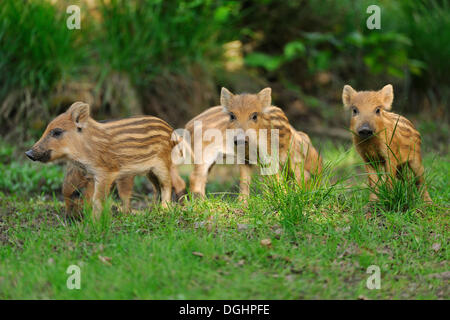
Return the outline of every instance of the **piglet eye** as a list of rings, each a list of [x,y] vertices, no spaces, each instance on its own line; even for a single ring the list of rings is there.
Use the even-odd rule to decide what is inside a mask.
[[[376,114],[379,115],[381,110],[380,106],[379,108],[378,106],[375,111]]]
[[[251,117],[252,120],[255,121],[257,120],[258,116],[258,114],[257,113],[253,113]]]
[[[64,130],[59,128],[55,128],[50,131],[50,136],[54,138],[58,138],[59,137],[63,134]]]
[[[230,118],[230,121],[232,121],[236,120],[236,115],[235,117],[234,113],[230,112],[229,114]]]
[[[356,107],[352,107],[352,112],[353,116],[356,116],[359,112],[357,108]]]

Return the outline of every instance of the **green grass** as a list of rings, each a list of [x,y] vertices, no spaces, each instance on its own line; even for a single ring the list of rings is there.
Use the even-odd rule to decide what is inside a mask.
[[[114,204],[108,203],[102,220],[94,224],[90,219],[68,222],[61,218],[64,209],[58,191],[53,198],[43,191],[40,197],[29,191],[0,194],[0,299],[125,299],[298,299],[417,298],[422,299],[449,298],[449,290],[443,275],[448,269],[448,223],[450,160],[449,155],[438,157],[429,155],[425,157],[430,194],[435,203],[429,207],[418,198],[404,211],[389,210],[384,206],[368,206],[369,194],[361,164],[353,148],[333,147],[330,142],[324,155],[330,169],[324,176],[323,187],[305,192],[291,185],[289,192],[276,191],[277,185],[269,185],[267,179],[256,181],[247,208],[233,196],[217,194],[206,199],[189,201],[183,206],[175,205],[166,211],[158,207],[137,210],[129,215],[117,212]],[[381,290],[370,290],[366,288],[367,269],[371,264],[381,267]],[[65,286],[69,275],[65,272],[71,264],[81,267],[81,290],[70,290]],[[35,174],[52,175],[52,171],[41,170],[58,166],[34,164]],[[226,192],[228,187],[213,185],[212,190]],[[271,186],[272,193],[267,192],[266,186]],[[367,218],[367,212],[373,212],[371,218]],[[33,177],[31,169],[25,173]]]
[[[138,85],[148,85],[148,81],[162,72],[185,70],[187,66],[208,61],[218,61],[222,50],[221,46],[225,39],[229,39],[229,34],[222,29],[233,16],[233,12],[240,7],[235,3],[228,3],[224,1],[179,1],[175,3],[150,0],[138,2],[134,1],[115,0],[111,1],[98,1],[99,7],[103,20],[94,44],[103,43],[98,48],[100,63],[104,65],[102,69],[104,73],[108,71],[127,72]]]
[[[67,0],[53,2],[45,0],[26,1],[2,0],[0,6],[0,128],[2,132],[8,132],[20,124],[21,130],[37,137],[33,129],[41,130],[45,122],[57,111],[63,111],[68,101],[73,100],[73,95],[85,98],[94,95],[94,103],[111,117],[129,114],[135,92],[145,97],[155,78],[173,74],[194,76],[193,67],[201,67],[208,70],[217,64],[222,65],[223,44],[235,38],[234,28],[228,26],[237,19],[240,4],[235,2],[202,0],[198,1],[170,1],[148,0],[143,1],[115,0],[110,1],[100,0],[75,2],[81,9],[81,25],[79,30],[69,30],[66,23],[69,16],[66,12],[67,7],[74,4]],[[82,83],[84,88],[81,95],[76,84]],[[140,101],[137,110],[142,110]],[[142,100],[142,107],[147,103]]]
[[[0,67],[2,88],[0,88],[0,97],[14,89],[29,88],[38,91],[48,90],[56,82],[71,73],[75,67],[76,57],[83,51],[75,52],[74,42],[76,33],[69,31],[66,26],[66,13],[60,11],[48,1],[40,0],[25,3],[11,0],[3,0],[0,5],[0,43],[2,47],[7,49],[0,50]]]

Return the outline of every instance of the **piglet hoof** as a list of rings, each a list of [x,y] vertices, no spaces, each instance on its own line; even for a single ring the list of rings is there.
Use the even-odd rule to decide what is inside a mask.
[[[186,189],[184,189],[179,192],[175,194],[175,202],[179,203],[180,205],[184,205],[184,204],[186,197],[187,194]]]
[[[423,196],[424,201],[427,206],[431,206],[433,203],[432,199],[431,198],[428,193],[429,192],[425,192]]]
[[[198,192],[195,192],[191,193],[192,200],[193,199],[203,199],[205,196],[202,194]]]

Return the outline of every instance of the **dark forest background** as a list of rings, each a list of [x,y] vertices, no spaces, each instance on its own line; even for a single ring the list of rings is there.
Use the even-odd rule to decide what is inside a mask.
[[[317,137],[324,136],[346,140],[350,137],[346,129],[348,118],[341,105],[342,85],[350,84],[357,89],[379,89],[387,83],[393,83],[395,96],[393,110],[410,116],[431,144],[448,151],[450,44],[450,4],[447,0],[354,1],[270,0],[220,1],[204,0],[182,1],[139,0],[31,1],[1,0],[0,5],[0,132],[6,141],[25,141],[39,137],[49,120],[66,109],[75,100],[90,102],[96,119],[116,118],[145,113],[163,118],[175,127],[182,127],[191,118],[203,110],[219,103],[220,87],[224,86],[235,92],[255,92],[267,86],[273,87],[273,103],[283,108],[296,128]],[[366,28],[367,6],[377,4],[381,9],[381,30],[370,30]],[[81,30],[68,30],[66,7],[73,4],[81,6]]]

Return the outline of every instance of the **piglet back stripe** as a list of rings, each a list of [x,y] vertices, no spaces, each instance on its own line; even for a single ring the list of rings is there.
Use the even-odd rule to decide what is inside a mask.
[[[158,151],[154,150],[148,153],[138,154],[132,154],[126,155],[120,154],[120,159],[123,160],[128,160],[134,162],[141,162],[146,161],[155,156],[158,154]]]
[[[144,127],[131,127],[121,130],[117,131],[112,134],[115,136],[131,134],[142,134],[149,133],[153,131],[161,131],[169,133],[170,133],[174,130],[172,128],[167,126],[168,125],[160,124],[154,124],[156,125],[152,125]]]
[[[168,139],[169,135],[157,134],[146,137],[140,138],[134,137],[130,137],[123,139],[115,141],[115,144],[121,147],[122,144],[133,143],[141,143],[145,144],[148,143],[161,139]]]
[[[170,127],[166,122],[160,119],[152,117],[148,117],[150,118],[130,118],[117,121],[112,124],[114,125],[106,125],[105,129],[110,130],[114,130],[131,126],[136,126],[150,124],[159,124]]]

